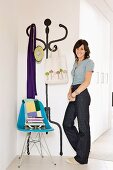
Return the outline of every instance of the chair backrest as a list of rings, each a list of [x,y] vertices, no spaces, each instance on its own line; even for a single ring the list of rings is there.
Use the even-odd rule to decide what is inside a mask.
[[[47,118],[45,110],[43,105],[42,102],[36,99],[25,99],[23,100],[22,101],[22,102],[18,118],[17,124],[17,128],[20,129],[25,129],[25,124],[27,116],[27,114],[31,115],[29,114],[34,115],[39,114],[40,117],[40,113],[43,119],[43,123],[44,121],[45,127],[46,129],[50,129],[51,127]]]

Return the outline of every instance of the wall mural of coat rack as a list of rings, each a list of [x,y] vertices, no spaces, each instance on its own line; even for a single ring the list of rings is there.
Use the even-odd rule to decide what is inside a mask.
[[[63,40],[66,39],[68,32],[67,28],[63,25],[61,24],[59,24],[59,27],[63,28],[65,31],[65,36],[62,38],[55,40],[49,42],[49,26],[51,25],[51,21],[50,19],[46,19],[44,22],[45,27],[46,25],[45,31],[46,37],[46,41],[43,41],[43,40],[36,37],[36,40],[41,42],[41,44],[42,42],[44,46],[43,51],[47,52],[46,53],[46,58],[48,58],[48,52],[49,50],[54,52],[58,49],[56,44],[55,46],[54,44],[53,48],[50,47],[52,44]],[[45,84],[46,92],[46,105],[45,110],[48,118],[50,122],[51,123],[52,123],[58,126],[59,127],[60,135],[60,153],[61,157],[63,155],[62,146],[62,129],[59,123],[52,120],[51,121],[50,111],[50,107],[48,105],[48,84]],[[29,30],[31,26],[32,25],[28,26],[26,30],[26,33],[29,37]]]

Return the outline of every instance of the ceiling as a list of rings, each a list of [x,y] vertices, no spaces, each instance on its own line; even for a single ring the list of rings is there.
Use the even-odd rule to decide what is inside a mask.
[[[113,0],[104,0],[107,6],[108,6],[112,13],[113,11]]]
[[[97,8],[113,25],[113,0],[94,0],[96,1],[92,0],[88,0],[88,2]]]

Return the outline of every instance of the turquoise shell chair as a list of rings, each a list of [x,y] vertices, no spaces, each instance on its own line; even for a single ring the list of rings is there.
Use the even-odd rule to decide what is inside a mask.
[[[33,145],[34,147],[35,145],[38,150],[38,151],[42,158],[44,157],[43,154],[43,150],[45,150],[47,155],[50,156],[51,160],[51,161],[55,166],[56,164],[54,162],[49,150],[49,148],[45,139],[44,133],[46,133],[46,134],[52,131],[54,131],[54,130],[51,126],[47,118],[45,110],[43,105],[41,101],[38,100],[38,101],[40,108],[41,114],[43,118],[43,121],[45,125],[45,128],[43,129],[27,129],[25,128],[26,116],[26,108],[25,103],[28,101],[35,101],[38,99],[25,99],[23,100],[22,101],[22,102],[20,110],[18,117],[17,124],[17,129],[22,132],[25,132],[26,134],[25,140],[23,146],[21,154],[19,157],[20,161],[18,167],[20,168],[21,164],[22,166],[23,155],[27,152],[28,155],[30,155],[30,149],[31,151],[30,147],[30,145],[32,149]],[[35,141],[32,137],[32,133],[35,133]],[[45,144],[42,144],[42,142],[43,140]],[[39,147],[38,145],[39,142]]]
[[[39,101],[40,108],[42,116],[44,119],[45,127],[47,128],[43,129],[25,129],[25,113],[26,115],[25,106],[25,102],[28,101],[33,101],[36,99],[24,99],[26,100],[22,100],[22,102],[18,118],[17,127],[17,128],[19,131],[28,132],[47,132],[55,130],[50,126],[50,125],[48,120],[46,114],[44,107],[41,101]]]

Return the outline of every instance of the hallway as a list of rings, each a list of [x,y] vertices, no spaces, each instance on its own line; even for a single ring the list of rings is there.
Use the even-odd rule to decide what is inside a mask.
[[[113,0],[74,0],[68,1],[62,0],[50,0],[49,2],[44,0],[18,0],[13,0],[7,1],[1,0],[0,11],[0,22],[1,20],[0,33],[1,37],[0,42],[1,49],[0,50],[1,57],[0,68],[0,107],[1,105],[0,114],[1,120],[0,127],[1,131],[0,150],[0,170],[19,170],[18,165],[18,159],[17,157],[20,153],[25,135],[17,130],[17,119],[20,108],[21,102],[27,96],[26,92],[27,78],[27,55],[29,38],[26,33],[26,30],[33,22],[36,26],[36,46],[41,46],[44,52],[43,60],[40,62],[36,62],[36,71],[37,97],[46,106],[46,93],[44,67],[48,50],[48,58],[51,53],[51,49],[55,46],[57,46],[62,55],[66,57],[69,76],[69,84],[53,85],[49,85],[48,92],[48,106],[50,107],[51,115],[51,120],[57,122],[61,125],[68,102],[67,97],[67,93],[72,81],[72,77],[71,72],[75,58],[73,51],[73,47],[78,38],[85,39],[88,41],[91,53],[91,60],[93,60],[95,64],[95,69],[92,77],[91,86],[88,88],[91,95],[91,120],[92,142],[96,139],[109,128],[109,119],[112,115],[107,115],[111,113],[111,93],[113,90],[113,56],[112,58],[113,50]],[[48,136],[48,145],[51,149],[51,153],[57,165],[53,166],[46,156],[43,160],[42,160],[34,149],[30,156],[26,156],[24,161],[20,170],[46,170],[44,169],[53,170],[101,170],[113,170],[113,145],[111,148],[112,143],[110,143],[113,139],[112,135],[113,131],[107,133],[100,139],[93,143],[88,165],[70,165],[65,162],[66,156],[73,155],[73,151],[64,133],[63,134],[63,157],[59,156],[59,129],[55,124],[51,124],[54,129],[54,133]],[[45,20],[50,18],[51,22],[49,26],[48,43],[46,41],[47,36]],[[65,29],[61,25],[65,26],[68,31],[68,35],[64,41],[64,37],[66,33]],[[63,40],[62,42],[54,41],[59,39]],[[108,140],[108,135],[112,137]]]

